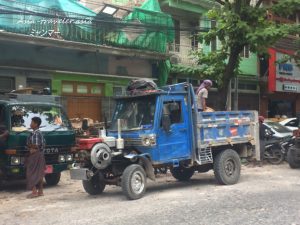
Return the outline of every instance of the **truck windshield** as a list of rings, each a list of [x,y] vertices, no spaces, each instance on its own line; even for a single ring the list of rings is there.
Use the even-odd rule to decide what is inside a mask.
[[[15,105],[10,107],[11,129],[13,131],[20,132],[25,131],[30,129],[30,125],[32,117],[40,117],[42,121],[40,128],[41,131],[62,131],[69,130],[71,127],[70,123],[67,118],[65,114],[62,112],[60,107],[56,106],[31,105],[30,105]]]
[[[113,118],[111,126],[111,130],[117,130],[117,120],[121,118],[121,126],[122,130],[131,130],[144,129],[148,129],[152,128],[154,120],[155,108],[155,104],[156,100],[155,96],[146,97],[148,98],[143,97],[143,98],[124,99],[117,101],[116,109]]]

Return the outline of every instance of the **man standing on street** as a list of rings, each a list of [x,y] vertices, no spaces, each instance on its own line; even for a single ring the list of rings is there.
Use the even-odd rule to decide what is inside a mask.
[[[45,173],[45,160],[43,150],[44,150],[45,142],[42,134],[39,128],[41,124],[41,119],[38,117],[33,117],[30,126],[33,130],[27,140],[27,147],[29,151],[29,155],[26,160],[25,167],[26,165],[26,170],[27,188],[33,192],[26,197],[28,198],[34,198],[39,196],[43,196],[43,180]]]

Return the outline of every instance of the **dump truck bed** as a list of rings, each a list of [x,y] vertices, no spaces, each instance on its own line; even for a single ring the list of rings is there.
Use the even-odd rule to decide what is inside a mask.
[[[230,145],[250,142],[255,145],[255,143],[259,143],[258,136],[258,115],[256,111],[219,111],[215,112],[199,112],[197,120],[197,144],[199,149],[203,148],[207,146],[212,146]]]

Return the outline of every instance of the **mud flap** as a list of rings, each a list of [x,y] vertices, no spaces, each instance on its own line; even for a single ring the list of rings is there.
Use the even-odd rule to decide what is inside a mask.
[[[151,180],[155,181],[155,178],[154,169],[149,159],[146,157],[142,155],[139,155],[139,158],[145,169],[145,171],[147,175],[147,178],[148,176]]]

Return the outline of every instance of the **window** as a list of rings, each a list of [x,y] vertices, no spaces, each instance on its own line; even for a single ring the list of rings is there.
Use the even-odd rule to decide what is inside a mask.
[[[245,83],[239,82],[238,87],[239,90],[249,90],[256,91],[257,89],[257,84],[251,83]],[[234,83],[233,84],[234,86]]]
[[[183,122],[181,110],[181,102],[179,101],[171,101],[169,102],[164,102],[163,110],[163,114],[168,114],[170,117],[171,124],[180,123],[182,123]]]
[[[5,110],[4,106],[0,105],[0,126],[4,124],[5,122]]]
[[[295,120],[292,120],[285,125],[285,126],[298,127],[299,123],[298,119],[293,119]]]
[[[17,105],[11,106],[10,110],[11,122],[11,130],[18,132],[28,131],[31,122],[31,118],[36,116],[41,118],[42,121],[40,129],[43,131],[63,131],[71,129],[71,125],[68,120],[66,116],[60,107],[54,106],[49,106],[34,104],[36,105]]]
[[[191,32],[191,44],[192,50],[197,50],[198,48],[198,35],[196,31],[192,31],[194,32]]]
[[[87,85],[77,85],[77,93],[80,94],[87,94],[88,93],[88,89]]]
[[[62,92],[65,93],[73,93],[74,91],[74,89],[73,84],[63,84],[62,87]]]
[[[174,27],[175,37],[174,42],[169,44],[169,51],[174,52],[180,52],[180,22],[177,20],[173,19]]]
[[[97,95],[101,94],[102,90],[101,92],[101,87],[99,86],[92,86],[91,89],[91,94],[97,94]]]
[[[216,51],[217,49],[217,38],[214,38],[211,42],[211,51]],[[211,21],[211,28],[215,28],[216,26],[216,21]]]
[[[249,45],[245,45],[247,46],[244,46],[244,48],[242,52],[240,54],[241,57],[245,58],[249,58],[250,54],[250,50]]]
[[[98,95],[98,96],[102,94],[102,84],[93,83],[83,82],[64,82],[62,85],[62,93],[67,94],[80,95],[89,96],[93,96]]]
[[[113,96],[120,96],[124,95],[124,94],[125,90],[124,92],[122,87],[113,87]]]
[[[13,90],[14,88],[15,90],[15,83],[14,78],[4,77],[0,77],[0,92],[4,93],[5,92],[9,92]]]
[[[195,29],[191,32],[191,44],[192,50],[197,50],[198,48],[198,32],[197,30],[199,26],[199,22],[191,22],[190,25],[193,28],[191,29]]]
[[[40,79],[28,78],[27,81],[27,87],[33,88],[33,93],[42,93],[45,87],[46,88],[50,88],[51,86],[51,81],[46,79]]]

